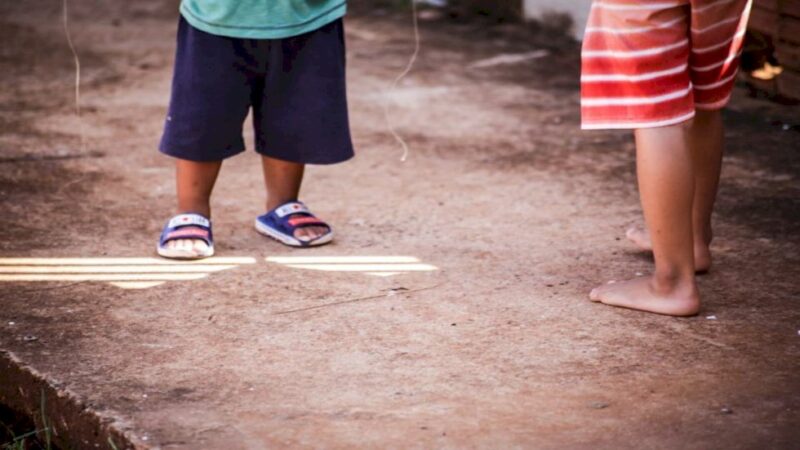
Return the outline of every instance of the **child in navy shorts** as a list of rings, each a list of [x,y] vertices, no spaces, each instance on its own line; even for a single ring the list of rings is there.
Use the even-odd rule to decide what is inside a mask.
[[[160,237],[157,249],[159,255],[169,258],[194,259],[208,257],[214,253],[209,201],[222,161],[245,150],[242,132],[243,123],[252,107],[255,133],[255,149],[261,156],[266,189],[266,213],[255,220],[255,227],[261,233],[292,247],[305,247],[326,244],[334,238],[332,228],[312,214],[298,198],[305,164],[332,164],[347,160],[354,155],[349,129],[345,82],[345,50],[343,17],[346,11],[345,0],[182,0],[177,39],[177,48],[170,106],[160,147],[161,152],[176,158],[178,214],[168,221]]]

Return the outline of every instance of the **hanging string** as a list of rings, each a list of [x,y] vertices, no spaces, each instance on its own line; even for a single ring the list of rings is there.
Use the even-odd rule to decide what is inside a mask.
[[[394,138],[400,145],[403,151],[400,161],[405,162],[409,155],[409,146],[396,129],[390,114],[390,107],[389,103],[399,84],[411,71],[417,59],[420,52],[421,41],[419,27],[417,11],[417,0],[411,0],[411,5],[413,20],[414,50],[407,64],[404,69],[394,80],[389,89],[387,101],[385,101],[383,110],[385,120],[387,124],[389,131]]]
[[[81,114],[80,89],[81,73],[80,61],[70,33],[68,20],[69,16],[68,9],[68,0],[63,0],[63,26],[69,48],[73,56],[75,68],[75,112],[79,122],[80,143],[81,151],[85,151],[85,139],[83,122]]]

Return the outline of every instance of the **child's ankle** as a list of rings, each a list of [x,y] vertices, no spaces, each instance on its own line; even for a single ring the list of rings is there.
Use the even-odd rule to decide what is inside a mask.
[[[652,277],[651,284],[654,291],[665,294],[670,294],[682,291],[690,292],[696,290],[695,281],[695,272],[693,267],[685,270],[677,268],[671,268],[667,269],[657,268]]]
[[[178,214],[198,214],[203,216],[209,219],[211,218],[211,212],[210,207],[206,206],[206,207],[199,206],[183,207],[179,205],[178,210],[177,209]]]
[[[297,201],[296,196],[292,197],[281,197],[276,196],[272,197],[268,197],[266,204],[266,208],[268,212],[278,207],[287,203]]]
[[[699,231],[695,230],[694,233],[695,247],[700,245],[708,247],[711,243],[713,238],[713,232],[710,224],[709,224]]]

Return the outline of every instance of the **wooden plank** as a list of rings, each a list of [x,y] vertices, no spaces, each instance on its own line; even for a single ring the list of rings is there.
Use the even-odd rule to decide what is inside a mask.
[[[777,79],[767,80],[763,80],[752,77],[750,74],[745,73],[741,73],[740,78],[746,85],[751,92],[764,94],[769,98],[777,97]]]
[[[779,15],[775,12],[759,8],[758,9],[754,8],[751,14],[749,22],[749,28],[770,36],[774,35],[778,25],[778,19]]]
[[[778,91],[783,95],[790,98],[800,100],[800,72],[797,72],[789,70],[785,70],[777,79]]]
[[[783,16],[789,16],[797,18],[800,18],[800,0],[781,0],[777,2],[778,9],[776,10]]]
[[[781,16],[778,23],[778,34],[777,32],[778,41],[800,44],[800,19],[787,16]]]
[[[776,45],[776,57],[780,65],[788,69],[792,69],[800,72],[800,45],[793,45],[792,43],[780,41]]]
[[[769,11],[773,11],[777,12],[779,8],[779,2],[782,0],[754,0],[753,5],[753,10],[760,9]]]

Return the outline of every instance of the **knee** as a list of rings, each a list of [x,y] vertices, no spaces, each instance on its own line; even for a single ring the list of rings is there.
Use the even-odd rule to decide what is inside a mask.
[[[696,124],[711,124],[721,120],[721,109],[709,110],[705,110],[697,109],[693,122]]]

